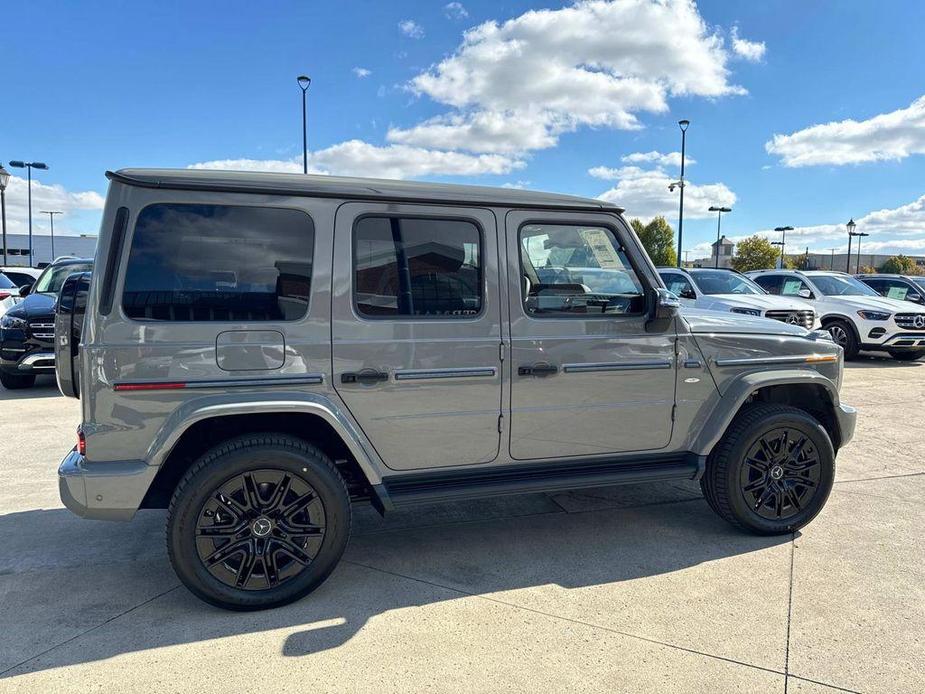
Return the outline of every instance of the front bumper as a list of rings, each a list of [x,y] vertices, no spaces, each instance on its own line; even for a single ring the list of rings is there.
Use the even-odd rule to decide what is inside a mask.
[[[865,342],[864,345],[881,349],[921,349],[925,348],[925,333],[920,332],[916,333],[909,332],[882,336],[882,341],[876,342]]]
[[[76,449],[72,449],[59,466],[59,492],[62,503],[71,511],[82,518],[105,520],[130,520],[138,509],[157,471],[157,467],[148,465],[143,461],[89,462]]]
[[[857,414],[857,409],[841,403],[835,410],[835,414],[838,425],[840,437],[840,447],[847,445],[853,438],[856,426]]]

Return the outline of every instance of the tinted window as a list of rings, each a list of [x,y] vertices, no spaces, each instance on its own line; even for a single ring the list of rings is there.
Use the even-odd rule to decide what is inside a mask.
[[[133,234],[122,299],[124,311],[129,317],[144,320],[187,321],[250,321],[295,320],[305,315],[309,301],[314,232],[311,218],[303,212],[289,209],[208,205],[157,204],[144,208],[139,215]]]
[[[53,265],[46,268],[35,283],[31,293],[44,293],[57,294],[67,277],[72,274],[89,271],[93,268],[92,263],[69,263],[61,265]]]
[[[644,305],[642,286],[621,245],[610,229],[603,227],[544,224],[529,224],[520,229],[520,241],[523,276],[522,281],[524,309],[529,315],[618,314],[636,314],[642,312]]]
[[[700,270],[691,272],[694,281],[703,293],[709,295],[732,294],[749,294],[753,295],[765,293],[762,289],[744,276],[731,272],[719,270]]]
[[[811,279],[821,293],[828,296],[878,296],[877,292],[853,277],[838,275],[813,275]]]
[[[12,271],[5,271],[4,274],[15,284],[20,287],[33,284],[36,278],[34,276],[23,273]]]
[[[0,273],[0,289],[7,289],[17,287],[5,274]]]
[[[787,276],[782,278],[782,285],[778,293],[783,296],[801,297],[808,292],[812,293],[809,287],[804,281],[797,277]]]
[[[667,272],[661,272],[660,274],[669,291],[681,298],[690,299],[696,299],[696,294],[689,280],[683,275],[679,273]]]
[[[482,304],[481,292],[482,278],[481,241],[479,228],[471,222],[457,220],[370,216],[357,221],[354,229],[355,305],[360,314],[372,317],[471,317],[480,313]]]
[[[753,281],[766,291],[772,294],[780,294],[781,285],[782,281],[782,277],[778,275],[762,275],[753,278]]]

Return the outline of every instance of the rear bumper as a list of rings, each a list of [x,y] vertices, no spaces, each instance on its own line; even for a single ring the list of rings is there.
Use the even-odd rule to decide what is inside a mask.
[[[130,520],[138,509],[158,469],[141,461],[89,462],[74,449],[64,459],[58,469],[60,499],[70,511],[83,518],[105,520]]]
[[[841,403],[837,409],[836,407],[835,413],[838,424],[840,436],[840,447],[843,447],[852,440],[856,427],[857,409]]]

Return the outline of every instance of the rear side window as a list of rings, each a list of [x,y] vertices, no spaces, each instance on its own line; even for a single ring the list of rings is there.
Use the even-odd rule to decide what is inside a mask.
[[[778,275],[761,275],[752,278],[755,283],[762,287],[766,291],[772,294],[779,295],[781,291],[782,277]]]
[[[0,273],[0,289],[7,289],[16,287],[16,285],[2,273]]]
[[[423,317],[448,318],[467,318],[479,315],[482,305],[482,247],[479,227],[470,221],[387,216],[367,216],[359,219],[354,226],[354,302],[359,315],[378,318]]]
[[[154,204],[143,209],[138,217],[132,239],[122,298],[123,311],[131,318],[152,321],[287,321],[301,318],[307,313],[310,291],[314,232],[312,220],[306,213],[297,210],[261,207],[190,204]]]

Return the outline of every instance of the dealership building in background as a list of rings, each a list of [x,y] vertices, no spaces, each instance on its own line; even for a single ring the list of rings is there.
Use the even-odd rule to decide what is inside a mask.
[[[7,234],[7,264],[11,266],[42,266],[53,261],[55,257],[67,256],[86,257],[94,257],[98,238],[94,235],[84,234],[78,236],[74,235],[55,235],[54,240],[54,252],[52,252],[52,244],[50,235],[33,234],[33,263],[29,258],[29,239],[28,234]],[[2,255],[0,255],[0,263],[2,263]]]

